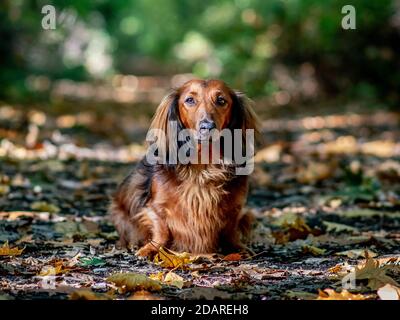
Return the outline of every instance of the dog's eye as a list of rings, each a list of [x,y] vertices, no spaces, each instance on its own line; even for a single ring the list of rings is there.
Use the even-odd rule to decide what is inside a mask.
[[[216,101],[219,106],[222,106],[226,104],[226,100],[222,97],[217,97]]]
[[[189,97],[185,99],[185,103],[189,105],[194,105],[195,103],[195,101],[193,97]]]

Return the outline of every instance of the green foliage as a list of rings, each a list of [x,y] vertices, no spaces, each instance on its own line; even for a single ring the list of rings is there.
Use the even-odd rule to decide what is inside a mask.
[[[349,3],[343,0],[320,1],[316,0],[218,0],[194,1],[172,0],[99,0],[93,1],[71,0],[51,0],[59,15],[57,29],[51,31],[41,29],[41,8],[49,1],[37,0],[5,0],[0,5],[0,30],[1,36],[0,53],[2,57],[0,79],[0,96],[14,97],[27,95],[25,81],[28,74],[42,74],[54,78],[67,78],[77,80],[106,77],[115,73],[156,74],[169,74],[177,72],[192,72],[202,77],[218,77],[227,81],[233,86],[246,91],[252,96],[268,96],[281,89],[272,78],[273,67],[279,63],[294,69],[306,63],[312,65],[324,92],[329,95],[347,95],[353,98],[374,101],[378,99],[386,103],[396,103],[399,99],[400,75],[395,71],[399,66],[399,33],[393,21],[396,11],[394,0],[369,1],[361,0],[351,1],[357,12],[357,30],[343,30],[341,26],[341,7]],[[76,20],[70,24],[66,18],[76,16]],[[101,66],[100,71],[93,67],[93,63]]]

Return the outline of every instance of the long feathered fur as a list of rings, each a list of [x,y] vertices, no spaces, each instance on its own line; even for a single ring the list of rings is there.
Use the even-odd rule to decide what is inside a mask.
[[[199,165],[189,164],[164,165],[160,164],[150,165],[144,158],[133,172],[122,182],[112,200],[110,211],[112,220],[120,236],[121,245],[141,247],[137,254],[143,256],[150,256],[156,252],[161,245],[177,250],[201,253],[217,251],[219,247],[236,248],[243,248],[241,238],[248,233],[252,217],[243,214],[242,209],[245,203],[248,185],[247,176],[236,176],[233,166],[222,164]],[[257,137],[259,134],[259,127],[257,118],[250,106],[250,101],[243,94],[230,91],[233,103],[230,129],[254,129]],[[174,90],[164,98],[158,107],[149,129],[158,129],[168,134],[168,121],[177,120],[182,125],[179,118],[178,105],[179,90]],[[167,145],[176,142],[167,141]]]

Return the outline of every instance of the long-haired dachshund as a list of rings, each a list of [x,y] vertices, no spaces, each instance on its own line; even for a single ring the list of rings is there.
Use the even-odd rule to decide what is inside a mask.
[[[248,193],[248,175],[235,175],[235,166],[223,164],[185,164],[178,162],[174,164],[151,164],[144,158],[133,172],[122,182],[112,200],[110,208],[111,218],[120,236],[121,245],[132,247],[140,246],[136,254],[145,257],[150,257],[157,253],[160,245],[175,250],[196,253],[211,253],[220,250],[240,250],[245,248],[242,241],[251,229],[252,216],[242,211]],[[251,129],[258,134],[258,121],[249,104],[249,100],[243,94],[233,91],[224,82],[217,80],[191,80],[166,96],[158,107],[149,129],[168,130],[168,121],[178,122],[178,130],[191,129],[198,133],[200,141],[206,132],[214,128],[218,130]],[[199,150],[202,145],[201,140],[198,145]]]

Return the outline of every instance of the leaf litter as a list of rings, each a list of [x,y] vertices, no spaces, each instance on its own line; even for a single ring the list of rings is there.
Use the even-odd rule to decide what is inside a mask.
[[[108,202],[117,185],[143,155],[143,142],[137,137],[95,136],[96,128],[87,125],[88,136],[77,134],[72,127],[67,132],[57,127],[49,114],[47,124],[39,130],[37,148],[29,149],[23,142],[0,136],[0,287],[0,296],[9,299],[184,299],[272,299],[327,300],[398,299],[400,276],[400,202],[399,155],[392,150],[381,151],[375,141],[384,141],[383,129],[369,124],[369,136],[354,128],[327,128],[331,140],[325,141],[321,131],[308,129],[290,131],[265,128],[267,143],[271,146],[262,149],[257,156],[246,208],[256,216],[250,247],[255,254],[244,252],[218,252],[206,255],[194,255],[161,248],[153,261],[139,260],[132,251],[116,247],[118,235],[107,217]],[[342,279],[355,272],[355,288],[343,288]],[[400,141],[400,133],[397,127],[386,126],[396,141]],[[61,132],[68,143],[52,138]],[[313,142],[306,140],[312,134]],[[345,140],[352,144],[339,144]]]

